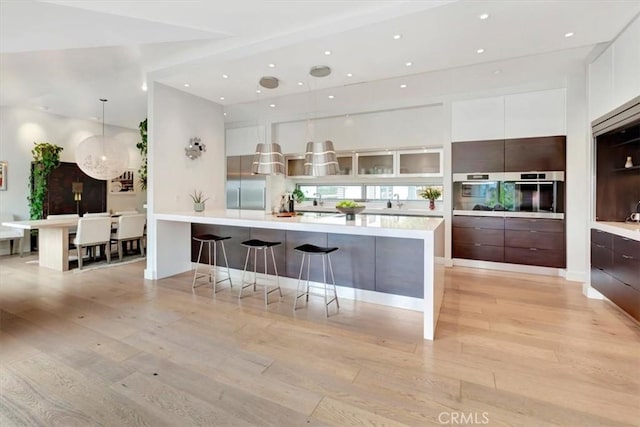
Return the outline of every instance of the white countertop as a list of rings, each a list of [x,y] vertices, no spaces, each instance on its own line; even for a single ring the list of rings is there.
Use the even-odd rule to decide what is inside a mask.
[[[388,208],[368,207],[361,213],[368,215],[374,214],[381,215],[419,216],[442,217],[444,214],[440,205],[440,209],[436,208],[435,210],[424,209],[407,207],[403,206],[402,208],[392,207],[394,208]],[[334,206],[315,206],[309,205],[307,206],[296,206],[296,211],[303,212],[325,212],[329,213],[333,212],[337,213],[338,212]]]
[[[160,220],[247,227],[347,234],[411,238],[422,238],[431,236],[433,231],[444,222],[442,218],[431,217],[376,215],[356,215],[355,221],[347,221],[344,214],[316,216],[315,214],[309,214],[292,217],[280,217],[261,211],[239,210],[217,210],[201,212],[170,212],[153,214],[153,218]]]
[[[611,222],[603,221],[595,221],[597,222],[592,222],[591,226],[596,229],[614,234],[634,240],[640,241],[640,223]]]

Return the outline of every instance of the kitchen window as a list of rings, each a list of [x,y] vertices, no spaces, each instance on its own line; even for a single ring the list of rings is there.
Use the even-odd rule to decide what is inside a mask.
[[[429,186],[438,188],[442,191],[442,185],[371,185],[367,184],[357,185],[342,185],[338,184],[324,185],[314,185],[300,184],[299,187],[308,201],[317,198],[317,194],[321,195],[322,199],[327,200],[358,200],[367,201],[388,200],[394,198],[395,193],[399,195],[400,199],[409,201],[416,200],[423,200],[419,195],[420,191]]]
[[[363,198],[363,189],[361,185],[348,185],[333,184],[329,185],[299,185],[300,189],[308,200],[317,198],[318,194],[320,195],[322,199],[337,200],[341,200],[346,199],[351,200]]]

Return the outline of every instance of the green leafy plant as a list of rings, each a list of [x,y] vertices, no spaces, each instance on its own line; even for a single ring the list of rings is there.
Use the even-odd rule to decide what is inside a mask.
[[[194,203],[203,203],[210,198],[203,198],[203,194],[202,191],[195,191],[194,189],[194,191],[190,196],[192,199]]]
[[[297,188],[292,192],[293,198],[294,198],[296,202],[300,203],[305,200],[305,196],[303,192],[298,188]]]
[[[442,190],[440,188],[436,187],[427,187],[423,189],[422,189],[419,194],[422,198],[430,200],[435,200],[439,198],[442,194]]]
[[[147,188],[147,118],[143,121],[139,123],[139,128],[141,139],[136,145],[136,147],[139,151],[141,155],[142,160],[141,165],[138,171],[140,185],[143,190]]]
[[[47,190],[47,180],[50,174],[60,163],[60,153],[64,148],[47,142],[39,143],[34,142],[35,146],[32,150],[33,160],[33,166],[31,172],[29,185],[30,189],[28,198],[30,210],[30,219],[42,219],[44,215],[44,201]]]

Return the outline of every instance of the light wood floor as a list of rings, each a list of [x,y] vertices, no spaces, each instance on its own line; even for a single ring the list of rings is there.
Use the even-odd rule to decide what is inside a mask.
[[[259,292],[238,302],[236,286],[232,294],[227,287],[212,298],[211,289],[203,286],[192,293],[188,274],[154,282],[141,280],[144,262],[79,273],[48,271],[15,256],[0,258],[0,426],[38,425],[43,426],[189,426],[261,425],[274,426],[331,425],[385,425],[596,426],[638,425],[640,418],[640,327],[606,302],[585,299],[578,284],[554,278],[458,268],[447,270],[447,287],[435,343],[421,340],[421,313],[343,300],[340,314],[325,320],[321,300],[312,298],[310,307],[291,314],[292,292],[286,292],[284,302],[273,302],[266,311]]]

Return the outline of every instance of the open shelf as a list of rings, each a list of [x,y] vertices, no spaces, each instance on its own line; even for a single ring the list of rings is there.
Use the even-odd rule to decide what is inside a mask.
[[[640,166],[631,166],[633,167],[625,168],[619,168],[613,169],[613,172],[622,172],[634,170],[640,170]]]
[[[640,137],[636,137],[638,138],[634,138],[627,141],[620,142],[614,145],[612,145],[612,148],[614,148],[622,146],[636,142],[640,142]]]

